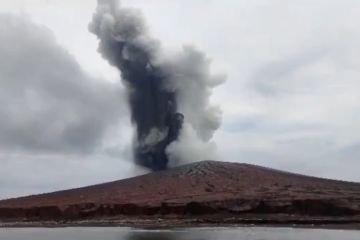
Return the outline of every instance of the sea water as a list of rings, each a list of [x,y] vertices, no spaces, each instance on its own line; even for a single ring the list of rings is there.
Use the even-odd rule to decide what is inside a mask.
[[[94,227],[88,228],[77,228],[4,228],[0,229],[0,240],[323,240],[360,240],[360,231],[352,230],[337,230],[315,229],[285,228],[255,227],[217,228],[201,228],[179,229],[155,230],[146,230],[126,228],[117,228],[113,227],[101,228]]]

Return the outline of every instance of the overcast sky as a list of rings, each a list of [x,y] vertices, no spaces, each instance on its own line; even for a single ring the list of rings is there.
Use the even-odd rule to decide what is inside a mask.
[[[315,176],[355,181],[360,181],[360,56],[360,1],[354,0],[137,0],[122,0],[123,5],[138,8],[142,11],[152,36],[160,40],[165,48],[171,51],[186,45],[193,45],[205,52],[212,61],[213,72],[227,74],[227,82],[216,89],[211,101],[221,106],[223,113],[223,124],[214,137],[218,153],[214,160],[252,163]],[[130,162],[130,147],[132,132],[119,73],[101,58],[97,50],[97,38],[87,31],[97,0],[0,0],[0,194],[0,198],[4,198],[86,185],[123,178],[143,173]]]

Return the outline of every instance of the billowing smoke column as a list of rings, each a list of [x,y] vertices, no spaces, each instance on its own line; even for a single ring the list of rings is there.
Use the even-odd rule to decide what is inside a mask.
[[[100,39],[99,50],[103,57],[120,70],[125,84],[127,88],[132,120],[136,129],[136,137],[134,141],[134,158],[137,163],[155,171],[165,169],[168,165],[169,159],[184,161],[184,152],[191,152],[188,146],[197,139],[198,144],[207,142],[211,137],[214,130],[218,128],[220,122],[219,109],[207,105],[211,91],[219,79],[211,77],[208,70],[208,60],[200,53],[187,46],[181,54],[173,56],[164,55],[158,42],[149,37],[141,13],[134,9],[121,8],[117,0],[98,0],[98,7],[89,28]]]

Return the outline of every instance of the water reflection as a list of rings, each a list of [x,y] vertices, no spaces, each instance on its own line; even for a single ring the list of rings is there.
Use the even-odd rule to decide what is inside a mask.
[[[181,231],[167,231],[163,232],[135,232],[129,233],[125,239],[118,239],[121,240],[192,240],[190,239],[199,240],[208,240],[212,239],[207,232],[192,232],[189,236],[189,232]]]
[[[182,240],[181,234],[180,233],[162,232],[133,232],[135,233],[130,233],[126,238],[125,240]],[[124,239],[119,239],[122,240]]]
[[[136,230],[129,228],[69,228],[47,229],[28,229],[24,228],[12,229],[0,229],[0,240],[234,240],[238,239],[245,240],[315,240],[323,239],[330,240],[360,240],[360,231],[329,230],[323,229],[303,229],[281,228],[255,228],[243,227],[241,228],[201,228],[161,230],[150,231],[144,230]]]

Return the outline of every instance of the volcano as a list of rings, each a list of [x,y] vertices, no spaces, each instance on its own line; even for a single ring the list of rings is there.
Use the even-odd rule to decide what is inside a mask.
[[[5,200],[0,201],[0,222],[29,221],[68,220],[72,221],[102,219],[149,219],[153,218],[184,219],[195,221],[215,221],[219,223],[226,221],[241,222],[246,221],[287,222],[301,221],[306,223],[323,222],[360,222],[360,184],[349,182],[324,179],[295,174],[258,166],[247,164],[207,161],[203,161],[170,169],[123,180],[75,189]]]

